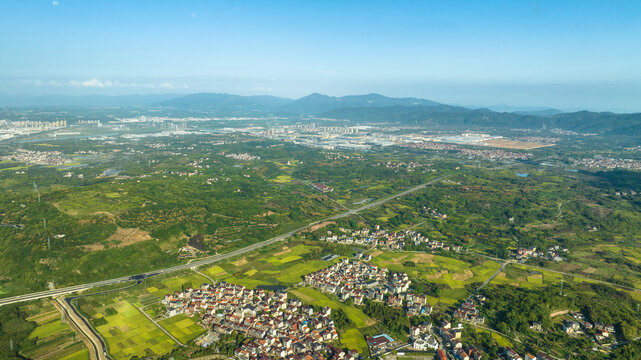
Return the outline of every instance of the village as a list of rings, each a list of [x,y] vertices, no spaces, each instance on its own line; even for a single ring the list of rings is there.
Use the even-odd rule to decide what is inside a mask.
[[[202,284],[199,289],[187,289],[181,292],[166,295],[163,302],[167,307],[169,316],[185,313],[191,316],[202,313],[202,323],[212,330],[206,337],[209,342],[201,342],[201,346],[207,346],[221,335],[236,332],[242,333],[252,339],[235,350],[236,357],[240,359],[266,359],[275,357],[297,359],[319,358],[323,354],[328,354],[335,359],[356,359],[360,357],[356,351],[347,352],[329,344],[338,340],[339,336],[331,316],[331,308],[324,308],[318,313],[310,306],[303,306],[301,300],[289,299],[287,293],[248,289],[242,286],[222,282],[218,284]]]
[[[288,299],[288,294],[282,291],[272,292],[222,282],[216,285],[204,284],[198,289],[190,289],[165,296],[163,303],[167,306],[167,316],[182,314],[202,316],[202,324],[211,330],[198,343],[206,347],[226,334],[242,333],[251,339],[235,351],[237,359],[260,359],[264,356],[298,359],[357,359],[363,356],[356,351],[341,349],[340,335],[332,319],[330,308],[317,309],[303,305],[299,299]],[[390,272],[387,268],[370,264],[371,253],[358,252],[351,258],[328,255],[321,260],[336,262],[329,267],[307,274],[297,286],[313,288],[349,304],[364,306],[370,301],[401,309],[407,317],[431,315],[433,309],[426,296],[413,292],[411,279],[405,272]],[[371,356],[381,356],[393,351],[422,352],[435,352],[435,358],[441,360],[477,360],[488,357],[483,351],[462,342],[463,324],[479,327],[485,326],[486,318],[480,313],[486,297],[476,292],[458,304],[445,320],[438,320],[439,326],[431,320],[409,327],[407,340],[395,339],[385,333],[365,337]],[[462,247],[432,240],[411,229],[393,233],[376,226],[356,230],[339,228],[340,236],[329,230],[320,240],[334,243],[360,245],[373,248],[401,251],[411,244],[429,250],[442,250],[461,251]],[[562,329],[570,336],[588,335],[604,346],[615,330],[610,326],[598,324],[598,328],[584,321],[579,313],[573,314],[574,320],[564,320]],[[544,252],[535,248],[514,249],[512,256],[522,261],[532,257],[560,261],[568,249],[554,245]],[[500,358],[506,360],[552,359],[544,353],[520,355],[510,347],[503,348]],[[426,211],[439,215],[438,210],[426,208]]]
[[[322,236],[319,240],[336,243],[361,245],[373,248],[381,248],[400,251],[406,249],[406,240],[416,246],[421,246],[428,250],[461,251],[462,247],[458,245],[450,245],[440,241],[430,240],[425,236],[415,231],[409,229],[399,232],[392,232],[382,229],[376,224],[373,229],[364,228],[356,231],[341,229],[344,234],[338,235],[333,234],[328,230],[328,236]]]
[[[548,260],[552,261],[559,262],[566,260],[567,259],[561,255],[567,255],[568,249],[558,245],[550,246],[545,252],[535,247],[523,248],[519,248],[510,252],[510,257],[519,261],[523,262],[531,258],[535,258]]]

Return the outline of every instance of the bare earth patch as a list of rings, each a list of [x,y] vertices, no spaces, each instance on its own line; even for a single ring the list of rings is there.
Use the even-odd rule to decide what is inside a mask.
[[[107,238],[106,241],[119,241],[117,247],[122,247],[134,244],[140,242],[152,239],[148,232],[134,228],[118,228],[115,233]]]
[[[374,251],[370,254],[372,257],[373,258],[378,256],[382,254],[384,252],[380,250],[376,250]]]
[[[597,269],[591,266],[583,270],[584,273],[593,274],[599,269]]]
[[[550,314],[550,318],[551,318],[561,315],[567,314],[570,311],[568,310],[559,310],[561,311],[557,311]]]
[[[327,221],[325,222],[311,226],[309,230],[307,231],[312,232],[316,230],[324,227],[331,224],[335,224],[337,222],[333,221]]]
[[[247,259],[243,257],[243,258],[237,261],[232,263],[234,265],[238,267],[242,266],[248,263]]]
[[[282,249],[282,251],[276,253],[272,256],[280,256],[288,253],[291,252],[291,249],[286,246],[285,245]]]
[[[414,254],[414,255],[410,261],[414,262],[415,263],[431,263],[434,256],[435,255],[423,253],[418,253],[420,254]]]
[[[554,146],[554,144],[547,144],[532,142],[527,142],[515,140],[501,139],[496,139],[490,140],[483,141],[483,144],[494,147],[512,149],[525,150],[529,150],[543,147]]]
[[[152,239],[148,232],[135,228],[121,228],[119,227],[114,234],[105,239],[108,243],[115,243],[118,245],[110,246],[108,247],[123,247],[131,245],[140,242],[150,240]],[[103,250],[107,247],[101,243],[93,243],[95,244],[79,245],[83,250],[88,251],[98,251]]]
[[[443,270],[439,272],[434,274],[430,274],[425,277],[428,279],[439,279],[443,278],[443,274],[449,273],[448,272],[447,270]]]
[[[458,281],[464,281],[473,277],[473,273],[471,270],[467,269],[463,272],[465,273],[460,273],[454,274],[452,275],[452,279]]]
[[[83,248],[84,251],[98,251],[106,249],[104,248],[106,247],[102,244],[98,243],[95,244],[81,245],[79,247]]]
[[[579,269],[579,266],[575,264],[572,264],[566,263],[561,265],[562,271],[567,272],[571,272],[575,270]]]
[[[393,258],[393,264],[400,265],[401,265],[403,261],[409,257],[410,256],[406,254],[406,255],[399,256],[398,258]]]

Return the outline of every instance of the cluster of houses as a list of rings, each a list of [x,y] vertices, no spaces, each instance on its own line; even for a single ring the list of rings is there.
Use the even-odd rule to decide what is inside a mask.
[[[61,165],[72,162],[72,160],[66,157],[62,152],[56,151],[32,151],[18,148],[13,154],[1,157],[0,156],[0,161],[5,160],[29,164],[42,165]]]
[[[315,189],[323,193],[332,192],[334,189],[322,183],[311,183],[310,186]]]
[[[480,350],[472,346],[464,346],[460,340],[462,335],[463,327],[460,322],[455,328],[449,321],[444,321],[438,331],[442,344],[441,346],[437,345],[434,349],[438,350],[434,359],[441,360],[479,360],[484,358],[484,353]],[[540,351],[536,356],[529,353],[525,354],[523,357],[512,348],[506,347],[501,355],[499,355],[501,360],[553,360],[553,358]],[[412,336],[414,336],[414,328],[412,328]]]
[[[537,355],[533,355],[529,353],[527,353],[522,357],[514,350],[510,347],[506,347],[501,357],[502,360],[555,360],[551,357],[541,352],[537,353]]]
[[[187,244],[179,249],[179,259],[183,259],[194,258],[198,256],[201,252],[199,249],[194,247]]]
[[[462,324],[460,323],[455,327],[448,321],[444,321],[438,331],[439,336],[441,337],[441,341],[443,345],[442,348],[437,351],[437,358],[444,359],[448,359],[445,352],[449,352],[451,358],[458,360],[479,360],[483,357],[483,352],[472,346],[463,346],[461,340],[463,328]]]
[[[324,292],[337,295],[343,302],[352,297],[355,305],[361,305],[365,299],[384,302],[390,307],[403,307],[408,316],[429,315],[432,311],[432,307],[427,301],[427,296],[415,294],[410,291],[411,281],[405,272],[391,273],[385,268],[358,261],[344,259],[337,263],[325,269],[305,275],[305,284],[318,289]]]
[[[629,191],[615,192],[615,195],[618,197],[626,197],[631,196],[629,197],[637,196],[638,194],[636,191],[632,190]]]
[[[484,304],[486,299],[484,295],[475,295],[460,304],[458,308],[454,311],[453,316],[456,319],[467,321],[471,323],[481,325],[485,323],[485,319],[480,313],[478,307]]]
[[[220,155],[225,157],[243,161],[260,160],[260,156],[256,156],[246,153],[241,153],[237,154],[233,153],[227,153],[221,152]]]
[[[386,294],[399,295],[407,292],[411,282],[406,273],[389,273],[387,268],[379,267],[360,261],[356,261],[346,258],[327,268],[306,275],[304,281],[306,285],[316,288],[324,292],[334,294],[344,301],[352,297],[355,304],[358,305],[362,304],[365,298],[374,300],[383,301]]]
[[[229,334],[236,332],[244,334],[250,339],[235,350],[235,356],[240,359],[270,359],[276,357],[294,359],[315,359],[326,358],[323,354],[327,355],[334,359],[355,360],[360,356],[354,351],[346,352],[329,344],[338,340],[339,336],[331,317],[331,308],[324,308],[319,313],[309,306],[304,306],[298,299],[288,299],[287,292],[271,292],[259,289],[248,289],[242,286],[222,282],[215,285],[203,283],[199,289],[189,288],[181,292],[165,295],[163,302],[167,307],[167,316],[186,314],[190,316],[201,315],[203,324],[219,334]]]
[[[551,260],[557,262],[563,261],[566,259],[560,255],[568,254],[568,249],[555,245],[556,246],[551,246],[547,249],[547,253],[541,250],[537,250],[537,247],[523,248],[519,248],[515,250],[512,250],[510,254],[512,258],[520,261],[524,261],[530,258],[537,258]]]
[[[425,167],[427,168],[433,165],[429,163],[425,164],[416,162],[409,161],[411,162],[397,161],[389,161],[387,162],[382,162],[373,165],[375,166],[384,167],[389,169],[393,169],[397,170],[396,172],[401,169],[407,169],[408,172],[412,172],[415,169]]]
[[[578,159],[570,159],[574,164],[590,168],[620,169],[633,170],[641,170],[641,161],[636,159],[614,158],[595,156],[594,158]]]
[[[420,351],[436,350],[439,348],[439,344],[435,337],[431,334],[432,327],[431,323],[427,322],[417,326],[411,326],[410,331],[411,345],[413,349]]]
[[[392,250],[404,250],[406,246],[406,240],[411,242],[416,246],[424,246],[430,250],[447,250],[460,251],[463,247],[456,245],[449,245],[439,241],[430,241],[429,238],[413,230],[406,230],[399,232],[391,232],[380,228],[377,224],[373,229],[363,228],[363,229],[351,231],[342,228],[348,234],[336,235],[332,235],[331,231],[328,232],[328,236],[324,236],[319,239],[322,241],[345,244],[355,244],[370,247],[379,247]]]
[[[440,219],[443,220],[447,218],[447,214],[439,212],[438,209],[433,209],[429,207],[423,206],[423,212],[430,215],[432,217],[436,219]]]
[[[571,312],[570,314],[573,318],[573,320],[563,320],[563,329],[568,335],[575,336],[585,334],[593,334],[594,340],[601,344],[616,336],[616,331],[614,325],[599,323],[600,322],[592,323],[587,321],[582,313],[578,312]]]

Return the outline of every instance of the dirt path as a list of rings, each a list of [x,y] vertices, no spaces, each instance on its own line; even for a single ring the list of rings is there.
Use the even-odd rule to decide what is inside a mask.
[[[487,279],[476,289],[475,293],[477,293],[484,287],[489,283],[504,270],[505,266],[513,262],[509,260],[508,261],[504,261],[501,265],[501,267],[491,276]]]
[[[209,276],[199,271],[198,271],[196,267],[193,267],[192,270],[196,273],[204,277],[210,281],[212,283],[210,284],[215,284],[217,282]]]

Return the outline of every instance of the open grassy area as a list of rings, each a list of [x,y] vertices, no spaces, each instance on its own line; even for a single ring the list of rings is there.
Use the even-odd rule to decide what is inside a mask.
[[[270,180],[278,183],[284,184],[286,183],[290,183],[293,181],[293,177],[290,175],[280,175],[274,179]]]
[[[61,211],[72,216],[86,216],[99,213],[104,213],[115,214],[139,206],[146,200],[128,192],[117,192],[113,191],[104,184],[103,188],[99,189],[71,192],[65,199],[55,203],[54,206]]]
[[[344,331],[340,335],[340,342],[345,345],[348,349],[352,350],[356,350],[362,354],[367,352],[368,348],[367,343],[365,339],[358,329],[353,328]]]
[[[199,325],[200,317],[191,317],[180,314],[160,321],[159,324],[180,341],[185,343],[195,338],[204,332],[206,329]]]
[[[294,283],[299,282],[303,280],[304,275],[329,267],[333,263],[329,261],[317,260],[309,260],[311,261],[301,262],[284,270],[279,272],[277,278],[280,282],[287,283]]]
[[[212,267],[204,269],[203,272],[210,276],[210,277],[217,278],[221,278],[227,275],[226,271],[219,266],[218,267],[217,265]]]
[[[309,288],[297,288],[289,291],[289,293],[306,303],[324,307],[329,307],[333,309],[342,309],[356,326],[360,328],[361,327],[368,326],[374,324],[375,320],[371,319],[360,310],[354,307],[346,305],[337,300],[332,300],[326,295],[316,290]]]
[[[163,283],[168,290],[175,291],[182,291],[183,288],[190,287],[194,288],[199,287],[203,283],[209,283],[209,280],[201,275],[196,273],[189,273],[182,276],[166,279]]]

